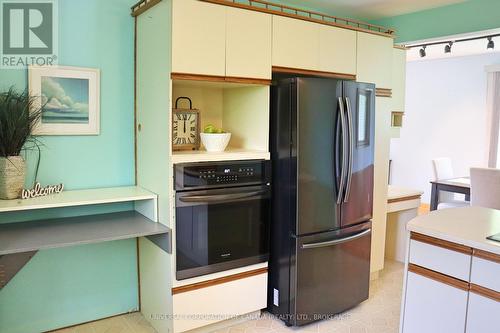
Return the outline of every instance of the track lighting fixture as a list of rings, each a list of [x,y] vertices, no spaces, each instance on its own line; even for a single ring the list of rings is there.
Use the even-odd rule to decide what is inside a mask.
[[[489,49],[493,50],[494,48],[494,40],[493,42],[492,37],[488,37],[487,49],[489,50]]]
[[[451,53],[451,47],[452,49],[453,42],[449,42],[446,46],[445,44],[444,52],[447,53]]]
[[[465,42],[477,40],[482,40],[487,39],[487,50],[494,50],[495,45],[493,38],[500,37],[500,34],[495,34],[495,35],[471,37],[470,38],[456,39],[452,41],[448,40],[449,41],[443,41],[431,42],[424,44],[411,45],[406,47],[413,48],[419,48],[419,53],[421,58],[427,57],[426,48],[428,46],[433,46],[444,45],[444,53],[447,54],[452,52],[452,49],[455,44]]]
[[[420,57],[422,57],[422,58],[426,56],[426,50],[425,52],[426,46],[425,44],[424,47],[423,45],[419,52],[420,53]]]

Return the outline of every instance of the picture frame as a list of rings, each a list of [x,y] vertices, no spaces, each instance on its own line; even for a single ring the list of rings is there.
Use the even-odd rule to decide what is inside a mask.
[[[100,70],[93,68],[58,66],[28,66],[28,82],[30,95],[37,97],[34,106],[44,105],[41,118],[33,130],[33,135],[100,135]]]

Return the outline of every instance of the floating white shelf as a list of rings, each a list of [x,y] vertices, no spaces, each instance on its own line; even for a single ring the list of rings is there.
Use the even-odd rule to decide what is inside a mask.
[[[195,162],[216,161],[241,160],[261,159],[270,160],[270,153],[266,151],[249,150],[241,149],[228,149],[223,152],[208,152],[203,150],[195,151],[174,151],[172,155],[172,164],[181,163]]]
[[[88,205],[125,202],[131,202],[147,200],[156,200],[157,195],[137,186],[129,186],[127,187],[122,187],[104,188],[79,190],[63,191],[63,193],[30,199],[0,200],[0,213],[5,212],[21,211],[28,210]]]

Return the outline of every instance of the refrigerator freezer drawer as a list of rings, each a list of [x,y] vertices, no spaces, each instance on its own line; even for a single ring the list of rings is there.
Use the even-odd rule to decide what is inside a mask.
[[[292,325],[300,325],[314,321],[328,318],[355,306],[368,298],[370,265],[371,229],[358,226],[350,229],[348,233],[337,235],[332,238],[331,232],[317,235],[296,238],[296,264],[292,270],[292,285],[290,298],[292,311]]]

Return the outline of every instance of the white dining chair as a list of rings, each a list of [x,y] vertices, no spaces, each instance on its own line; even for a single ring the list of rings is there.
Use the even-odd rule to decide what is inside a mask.
[[[500,209],[500,169],[484,168],[471,168],[470,172],[471,180],[471,205],[489,208]]]
[[[443,180],[450,179],[454,178],[454,173],[453,171],[451,159],[447,157],[437,158],[432,160],[433,164],[434,178],[436,180]],[[444,191],[440,191],[439,196],[439,203],[437,209],[453,208],[469,206],[471,204],[469,202],[459,198],[456,194],[449,192]]]

